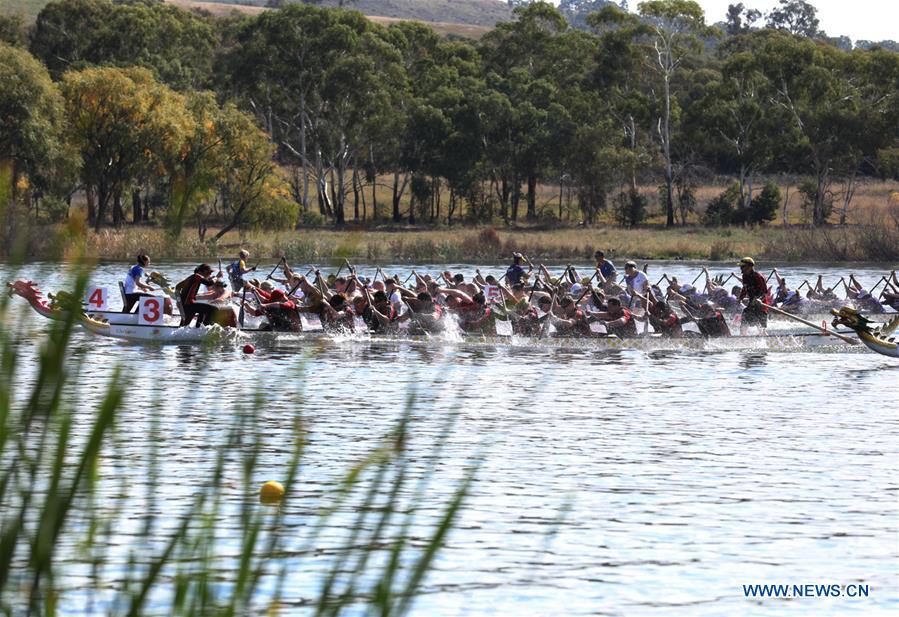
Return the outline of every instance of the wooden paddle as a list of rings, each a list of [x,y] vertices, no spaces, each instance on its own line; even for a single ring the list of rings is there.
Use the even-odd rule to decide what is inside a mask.
[[[789,318],[818,330],[827,335],[833,336],[853,345],[859,344],[859,341],[838,333],[832,331],[822,327],[814,323],[801,318],[778,308],[757,300],[760,305],[764,306],[778,314]]]

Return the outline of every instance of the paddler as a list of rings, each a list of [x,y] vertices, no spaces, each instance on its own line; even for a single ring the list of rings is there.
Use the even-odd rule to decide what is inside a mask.
[[[632,338],[637,336],[637,331],[635,321],[631,312],[623,307],[619,298],[615,297],[610,297],[607,301],[607,310],[603,312],[593,313],[588,316],[588,321],[599,321],[605,325],[607,333],[611,335],[615,335],[621,338]]]
[[[150,258],[145,253],[137,256],[135,265],[130,268],[123,283],[125,298],[125,303],[122,312],[126,313],[130,313],[133,308],[139,301],[141,297],[153,295],[149,293],[154,289],[143,282],[144,271],[150,264]]]
[[[730,336],[731,334],[725,318],[715,307],[711,302],[707,302],[699,306],[698,314],[694,315],[687,311],[687,316],[680,319],[683,323],[694,321],[699,329],[701,334],[706,337],[713,338]]]
[[[232,289],[242,289],[244,285],[244,281],[243,276],[248,272],[255,271],[257,267],[248,268],[245,261],[251,256],[247,250],[241,249],[238,255],[238,259],[227,266],[226,270],[230,280]]]
[[[175,289],[179,294],[183,311],[181,326],[188,326],[195,316],[199,316],[197,325],[210,325],[215,308],[208,304],[197,302],[197,296],[201,285],[211,289],[216,282],[211,278],[213,270],[210,265],[204,263],[197,267],[191,275],[176,285]]]
[[[768,308],[763,305],[768,295],[768,287],[764,276],[754,270],[755,262],[751,257],[745,257],[738,262],[742,276],[742,288],[739,298],[741,302],[745,297],[748,302],[742,313],[742,317],[740,325],[740,334],[745,336],[748,332],[749,327],[756,326],[763,337],[766,333]]]
[[[596,267],[599,271],[604,279],[610,283],[614,283],[617,278],[617,271],[613,263],[605,258],[603,251],[597,250],[594,255],[596,263]]]
[[[296,305],[292,300],[288,299],[287,294],[279,289],[274,289],[269,294],[268,301],[260,304],[258,308],[246,307],[255,316],[265,316],[268,322],[267,330],[282,332],[301,332],[301,324]]]
[[[517,252],[513,254],[513,263],[506,271],[505,276],[509,285],[514,285],[522,281],[522,277],[533,269],[533,267],[529,262],[530,270],[525,270],[523,266],[525,259],[521,253]]]

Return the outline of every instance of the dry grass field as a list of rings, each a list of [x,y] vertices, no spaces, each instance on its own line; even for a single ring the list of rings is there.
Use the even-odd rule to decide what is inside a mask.
[[[260,6],[206,2],[191,0],[165,0],[166,2],[187,10],[195,9],[205,11],[215,16],[226,16],[236,12],[251,15],[256,15],[269,9]],[[456,23],[425,21],[421,21],[443,36],[454,36],[474,39],[478,39],[492,28],[484,26]],[[369,15],[369,19],[374,22],[386,26],[403,21],[409,21],[404,19],[395,17],[373,16]]]

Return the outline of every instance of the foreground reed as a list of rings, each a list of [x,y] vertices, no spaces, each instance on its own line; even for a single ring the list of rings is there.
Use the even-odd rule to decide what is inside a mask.
[[[430,445],[425,470],[410,471],[410,412],[419,405],[410,394],[405,413],[378,446],[350,469],[326,502],[300,530],[286,519],[296,499],[307,431],[299,408],[292,414],[290,435],[279,438],[289,446],[281,467],[287,492],[279,506],[259,504],[254,493],[260,482],[259,466],[266,438],[261,429],[262,396],[258,394],[234,411],[219,442],[206,445],[214,455],[202,476],[205,480],[192,487],[183,506],[174,508],[160,475],[159,444],[165,438],[160,413],[155,413],[137,458],[134,443],[124,444],[121,424],[126,395],[133,382],[123,371],[115,371],[95,408],[85,406],[74,387],[86,358],[73,339],[74,319],[52,322],[38,353],[35,375],[26,375],[27,354],[4,298],[0,303],[0,488],[0,611],[4,615],[49,615],[72,612],[120,615],[236,615],[274,613],[299,607],[317,615],[338,615],[350,610],[387,616],[407,614],[463,504],[477,469],[470,464],[438,515],[423,527],[416,512],[425,498],[453,420],[448,417],[443,431]],[[132,495],[126,479],[135,459],[146,474],[146,495]],[[297,599],[296,576],[316,590]],[[78,275],[74,293],[83,294],[87,278]],[[343,540],[334,547],[333,529],[343,529]],[[328,545],[329,562],[321,564],[321,545]]]

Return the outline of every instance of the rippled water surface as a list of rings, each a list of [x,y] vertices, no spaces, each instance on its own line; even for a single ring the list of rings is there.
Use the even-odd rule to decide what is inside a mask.
[[[86,408],[96,401],[115,365],[123,366],[133,380],[120,424],[127,461],[112,461],[104,474],[125,474],[133,495],[145,493],[148,474],[146,453],[151,414],[160,413],[159,458],[163,516],[176,510],[211,464],[232,410],[260,388],[266,401],[260,428],[265,441],[258,482],[282,476],[294,411],[301,406],[309,432],[298,497],[287,504],[287,525],[301,529],[348,468],[379,443],[401,414],[408,390],[418,392],[409,448],[425,450],[452,415],[456,417],[424,511],[437,515],[472,458],[484,457],[473,491],[412,612],[417,615],[659,615],[896,614],[899,610],[899,360],[848,349],[777,351],[754,349],[611,351],[582,343],[491,345],[444,341],[394,342],[348,338],[262,344],[254,356],[245,356],[237,343],[211,348],[125,344],[77,333],[74,345],[85,352],[77,389]],[[868,598],[747,600],[741,586],[756,583],[870,584]],[[302,614],[301,601],[315,595],[316,558],[287,582],[288,612]],[[20,322],[25,347],[32,352],[47,324],[18,300],[4,327]],[[51,291],[63,284],[58,266],[35,264],[16,270],[0,265],[0,280],[27,276]],[[652,264],[653,282],[665,270],[688,283],[699,270],[687,264]],[[115,287],[125,264],[98,267],[93,281]],[[234,482],[225,498],[238,503],[258,487]],[[158,267],[176,281],[192,269],[186,263]],[[784,269],[783,274],[797,282],[821,268]],[[856,268],[856,273],[870,286],[884,269]],[[350,518],[335,517],[321,550]],[[823,269],[827,281],[835,281],[846,269]],[[223,551],[232,550],[235,539],[224,537]],[[474,266],[450,267],[472,273]]]

